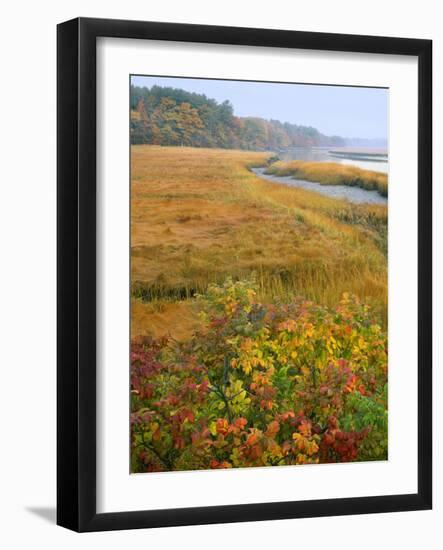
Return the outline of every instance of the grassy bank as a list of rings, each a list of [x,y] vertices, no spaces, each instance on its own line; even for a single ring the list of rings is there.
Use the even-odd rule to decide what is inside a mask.
[[[174,337],[185,339],[195,327],[198,306],[193,298],[196,293],[204,293],[210,283],[221,283],[230,275],[235,278],[244,278],[255,272],[258,285],[258,297],[265,303],[285,300],[296,295],[330,306],[336,305],[344,292],[353,293],[372,305],[386,318],[387,290],[386,234],[387,208],[379,205],[354,205],[304,190],[264,181],[253,174],[247,167],[265,165],[268,154],[253,152],[141,145],[131,147],[131,234],[132,336],[147,334],[158,336],[169,331]]]
[[[356,186],[368,190],[375,190],[385,197],[388,195],[388,179],[386,174],[361,169],[357,167],[344,165],[336,163],[322,163],[298,161],[279,161],[274,163],[267,169],[267,173],[282,176],[290,176],[312,182],[316,182],[325,185],[339,185]]]

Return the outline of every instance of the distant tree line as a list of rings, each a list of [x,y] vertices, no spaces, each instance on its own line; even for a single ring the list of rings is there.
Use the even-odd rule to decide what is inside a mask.
[[[255,117],[238,117],[234,115],[232,104],[228,101],[220,103],[203,95],[169,87],[154,86],[150,88],[131,86],[131,123],[130,128],[132,144],[179,145],[183,146],[228,148],[254,150],[273,150],[299,146],[345,146],[345,140],[338,136],[325,136],[315,128]]]

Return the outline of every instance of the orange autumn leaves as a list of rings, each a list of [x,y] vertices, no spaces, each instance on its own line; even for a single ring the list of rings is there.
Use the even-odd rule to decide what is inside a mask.
[[[217,438],[215,446],[219,448],[230,447],[230,461],[226,460],[222,461],[212,459],[209,464],[210,468],[229,468],[243,466],[256,466],[285,464],[287,459],[295,464],[318,463],[318,458],[313,456],[320,450],[316,441],[320,440],[311,433],[311,423],[305,419],[300,422],[298,430],[293,432],[292,441],[288,438],[279,445],[277,435],[280,430],[280,422],[273,419],[268,425],[265,431],[255,428],[247,429],[248,419],[240,417],[235,420],[233,424],[229,424],[225,419],[218,419],[216,423]],[[295,417],[293,412],[278,417],[282,423]]]
[[[303,300],[295,300],[289,304],[266,305],[257,301],[254,280],[234,281],[228,279],[224,285],[212,285],[204,296],[199,297],[202,306],[201,329],[187,342],[179,343],[166,338],[160,342],[146,340],[133,343],[131,361],[132,400],[131,405],[131,468],[133,472],[309,464],[361,460],[378,460],[387,458],[387,355],[386,336],[370,309],[351,296],[345,295],[335,309],[327,309]]]

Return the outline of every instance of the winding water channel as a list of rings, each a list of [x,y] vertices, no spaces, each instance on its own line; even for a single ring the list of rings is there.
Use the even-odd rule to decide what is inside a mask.
[[[293,187],[297,187],[313,191],[332,198],[341,199],[346,199],[352,203],[361,204],[376,204],[387,205],[387,198],[380,195],[377,191],[367,190],[361,188],[342,185],[324,185],[299,179],[295,179],[291,176],[280,176],[265,174],[266,168],[252,168],[251,170],[258,176],[266,180],[287,185]]]

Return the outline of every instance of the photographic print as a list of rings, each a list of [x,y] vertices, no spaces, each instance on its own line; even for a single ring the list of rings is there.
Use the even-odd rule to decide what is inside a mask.
[[[424,510],[432,509],[432,40],[141,21],[77,18],[57,25],[57,524],[82,532]]]
[[[388,284],[388,89],[303,83],[256,82],[134,75],[130,76],[130,194],[131,222],[130,473],[326,464],[388,460],[388,351],[387,328]]]

